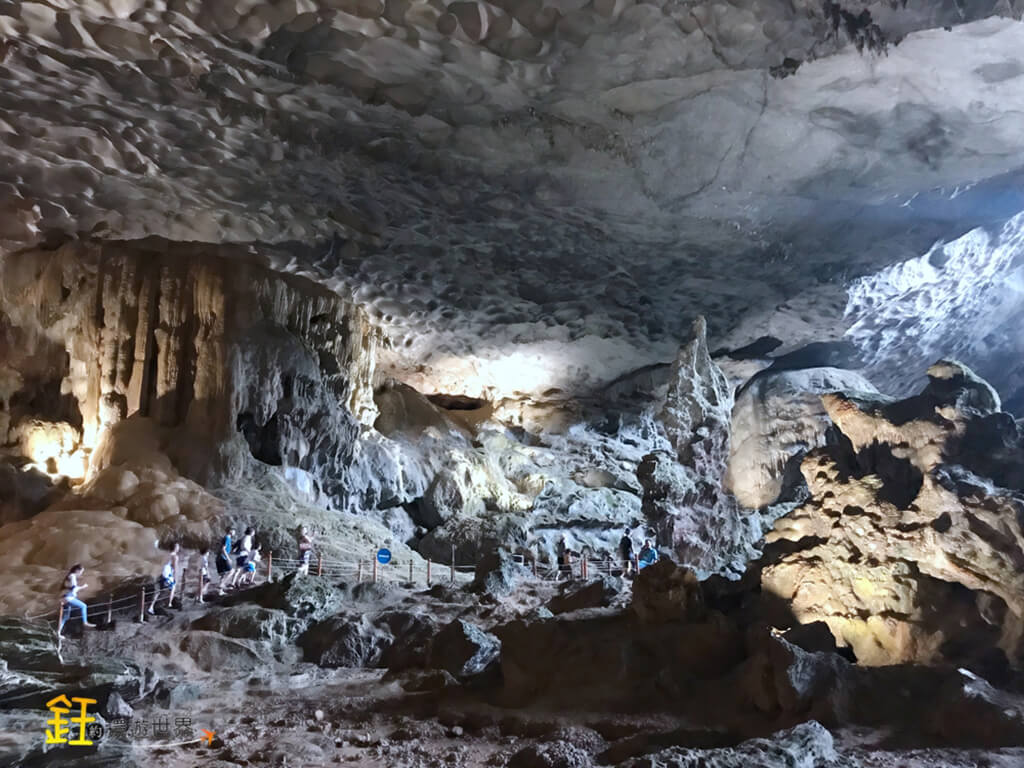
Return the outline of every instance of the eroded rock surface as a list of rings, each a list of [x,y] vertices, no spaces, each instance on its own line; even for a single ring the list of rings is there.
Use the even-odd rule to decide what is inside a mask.
[[[1020,663],[1024,584],[1024,499],[1017,470],[1022,456],[1022,437],[1013,418],[1000,412],[995,392],[962,364],[942,360],[929,368],[929,383],[921,394],[901,402],[836,394],[822,396],[827,413],[843,435],[842,442],[810,451],[801,466],[812,495],[808,502],[778,521],[769,541],[792,541],[794,550],[763,571],[762,589],[787,601],[799,621],[825,620],[839,641],[851,646],[861,664],[974,659],[999,648],[1014,665]]]

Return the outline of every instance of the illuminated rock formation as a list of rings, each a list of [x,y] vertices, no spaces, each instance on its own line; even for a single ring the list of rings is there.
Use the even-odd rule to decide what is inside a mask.
[[[51,253],[26,252],[2,261],[2,323],[8,338],[1,368],[8,382],[5,415],[6,429],[0,443],[13,444],[50,474],[80,479],[104,469],[104,447],[113,426],[130,417],[147,418],[166,433],[162,446],[185,474],[212,485],[241,478],[252,459],[309,473],[313,495],[322,493],[343,505],[353,490],[340,469],[352,462],[352,449],[361,425],[375,417],[371,386],[374,337],[359,309],[305,280],[281,277],[216,248],[146,244],[69,245]]]
[[[787,481],[792,482],[793,466],[810,449],[824,444],[826,431],[831,422],[820,399],[822,394],[837,391],[876,392],[873,385],[857,373],[833,368],[813,368],[805,370],[761,372],[743,385],[732,411],[726,487],[743,506],[756,509],[776,502],[784,491]]]
[[[906,400],[835,394],[822,396],[826,411],[842,434],[841,442],[812,450],[801,465],[812,497],[806,503],[777,522],[767,541],[792,541],[788,552],[762,572],[762,589],[785,600],[799,621],[825,620],[840,643],[850,645],[861,663],[872,664],[989,658],[997,648],[1014,664],[1021,663],[1024,626],[1024,493],[1024,442],[1014,418],[999,411],[1000,401],[992,388],[959,362],[939,361],[928,370],[930,382],[920,394]]]

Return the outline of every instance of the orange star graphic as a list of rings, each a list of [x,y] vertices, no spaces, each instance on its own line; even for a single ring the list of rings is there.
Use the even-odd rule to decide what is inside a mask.
[[[203,734],[205,734],[204,739],[207,741],[208,745],[212,745],[212,739],[214,738],[215,732],[204,729],[202,729]]]

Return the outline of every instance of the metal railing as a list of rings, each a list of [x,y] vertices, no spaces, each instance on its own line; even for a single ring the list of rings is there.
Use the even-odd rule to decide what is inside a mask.
[[[274,580],[274,573],[304,571],[312,577],[414,586],[421,583],[429,587],[437,583],[467,581],[466,576],[475,573],[477,564],[435,563],[430,559],[417,562],[412,559],[400,562],[393,560],[386,564],[379,563],[375,555],[363,560],[350,561],[326,559],[320,554],[306,561],[298,558],[275,557],[272,551],[266,557],[266,571],[264,581],[234,588],[233,595]],[[617,575],[624,571],[622,561],[610,558],[590,559],[586,554],[562,564],[542,564],[534,559],[528,563],[520,554],[515,559],[530,571],[530,581],[553,582],[577,579],[587,579],[602,575]],[[102,615],[106,624],[112,623],[114,617],[126,615],[144,622],[147,614],[163,599],[170,597],[171,588],[153,584],[139,586],[139,593],[114,597],[112,593],[86,604],[88,616]],[[188,593],[197,604],[204,603],[209,592],[220,590],[212,579],[207,585],[203,569],[197,569],[193,584],[189,586],[190,572],[185,567],[174,589],[183,604]],[[67,612],[77,610],[60,598],[58,609],[26,617],[30,621],[55,622],[58,638]],[[78,617],[68,616],[68,622]]]

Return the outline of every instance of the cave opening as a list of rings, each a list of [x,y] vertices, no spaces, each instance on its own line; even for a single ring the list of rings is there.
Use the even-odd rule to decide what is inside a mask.
[[[489,405],[489,400],[457,394],[434,393],[426,396],[429,401],[440,408],[451,411],[473,411],[481,409]]]
[[[907,508],[917,497],[923,485],[923,473],[907,459],[896,456],[891,445],[875,441],[857,454],[857,462],[863,474],[874,474],[882,480],[882,486],[878,492],[879,499],[886,501],[901,509]]]
[[[247,411],[239,413],[236,422],[236,430],[241,433],[247,444],[253,457],[263,463],[274,466],[281,466],[283,462],[280,443],[279,417],[277,413],[270,417],[265,424],[260,425],[252,413]]]

